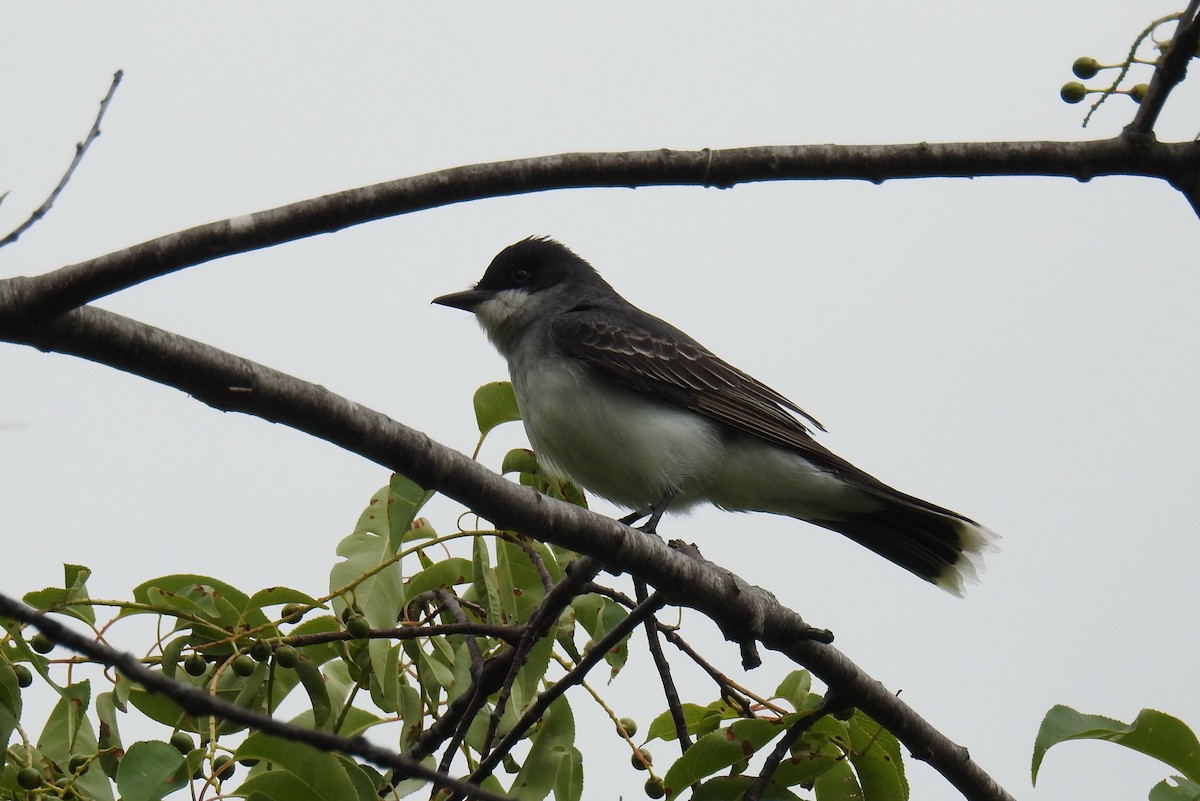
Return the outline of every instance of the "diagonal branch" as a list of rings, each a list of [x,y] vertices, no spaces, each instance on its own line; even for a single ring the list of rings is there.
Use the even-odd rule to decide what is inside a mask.
[[[474,200],[569,188],[602,187],[696,186],[726,188],[747,182],[826,179],[882,181],[906,178],[1036,175],[1072,178],[1082,181],[1105,175],[1137,175],[1181,182],[1200,172],[1200,149],[1192,143],[1135,142],[1131,136],[1083,142],[1000,142],[774,146],[692,151],[659,150],[609,153],[570,153],[464,166],[349,190],[204,225],[171,234],[40,276],[28,299],[28,314],[60,313],[153,278],[225,256],[266,247],[383,218]]]
[[[198,342],[89,306],[37,324],[18,313],[28,299],[21,293],[27,282],[0,282],[0,339],[90,359],[179,389],[216,408],[247,413],[301,430],[409,476],[416,482],[463,503],[502,528],[514,529],[601,560],[608,570],[631,572],[657,587],[669,603],[695,608],[716,622],[731,640],[745,638],[747,620],[762,643],[804,665],[832,689],[893,732],[917,757],[929,763],[970,799],[1011,801],[1011,797],[959,747],[831,645],[828,633],[812,629],[793,611],[782,606],[773,596],[706,562],[673,551],[663,543],[582,508],[555,500],[509,482],[468,458],[391,419],[314,385]]]
[[[358,757],[381,767],[404,772],[466,796],[491,801],[508,801],[507,797],[433,770],[410,758],[373,745],[363,738],[349,738],[323,731],[294,725],[243,707],[144,667],[135,656],[114,649],[68,628],[56,620],[6,595],[0,594],[0,614],[34,626],[53,641],[119,671],[125,676],[150,691],[168,696],[190,713],[211,715],[240,723],[271,735],[306,744],[325,751],[332,751]]]
[[[36,210],[22,223],[0,240],[0,248],[14,242],[27,230],[39,221],[48,212],[71,178],[91,145],[101,133],[100,124],[108,107],[123,76],[123,70],[118,70],[113,76],[109,90],[101,101],[93,126],[83,141],[76,144],[76,153],[66,171],[50,194]]]
[[[1123,135],[1127,137],[1145,137],[1150,135],[1172,89],[1185,79],[1189,61],[1198,54],[1197,47],[1200,43],[1200,18],[1196,15],[1200,9],[1200,0],[1190,0],[1186,10],[1180,15],[1172,38],[1153,73],[1148,89],[1133,120],[1125,129]]]

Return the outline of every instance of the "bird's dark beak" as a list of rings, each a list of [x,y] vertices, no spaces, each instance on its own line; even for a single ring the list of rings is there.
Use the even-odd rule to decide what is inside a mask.
[[[469,311],[473,311],[477,306],[495,296],[495,292],[490,290],[471,289],[438,297],[431,302],[435,304]]]

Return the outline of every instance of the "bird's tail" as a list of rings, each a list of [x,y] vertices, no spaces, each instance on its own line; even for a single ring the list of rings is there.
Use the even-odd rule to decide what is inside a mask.
[[[813,523],[838,532],[924,579],[958,596],[963,596],[966,582],[975,582],[982,567],[982,556],[986,551],[995,550],[999,536],[987,528],[961,515],[899,492],[875,495],[882,502],[882,507],[833,520],[813,519]]]

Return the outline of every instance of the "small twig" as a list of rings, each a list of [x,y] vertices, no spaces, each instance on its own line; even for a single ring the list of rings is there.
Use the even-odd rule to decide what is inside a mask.
[[[521,536],[504,536],[505,540],[514,544],[524,551],[537,571],[546,592],[550,592],[555,583],[548,570],[542,557],[528,540]]]
[[[503,626],[478,623],[455,623],[451,624],[435,624],[416,626],[405,626],[389,629],[372,629],[367,638],[374,639],[409,640],[438,636],[460,635],[489,637],[511,643],[518,642],[524,631],[525,626]],[[343,630],[297,635],[290,635],[279,638],[279,642],[286,643],[298,648],[331,642],[353,640],[354,636]]]
[[[582,557],[569,564],[562,580],[551,589],[532,613],[521,641],[516,647],[516,652],[503,682],[491,715],[481,754],[488,754],[517,675],[537,641],[548,632],[565,608],[599,572],[601,568],[600,563],[589,557]]]
[[[661,641],[658,634],[657,620],[652,614],[644,622],[648,646],[653,658],[660,678],[682,752],[686,752],[692,744],[678,691],[672,677],[670,666],[663,652]],[[648,596],[646,581],[634,578],[635,592],[639,606],[646,603]]]
[[[117,70],[114,74],[109,90],[101,102],[93,126],[83,141],[76,144],[76,153],[68,168],[46,200],[22,223],[0,240],[0,248],[14,242],[48,212],[72,176],[90,146],[100,134],[100,123],[123,76],[123,70]]]
[[[796,741],[821,718],[848,706],[831,689],[817,708],[794,723],[784,735],[764,763],[755,784],[745,796],[743,801],[759,801],[762,797],[779,765]]]
[[[478,687],[478,679],[484,670],[484,660],[477,641],[473,635],[466,635],[465,640],[471,660],[470,674],[473,681],[473,686]],[[441,772],[449,773],[454,756],[467,732],[467,726],[459,726],[446,749],[437,769]],[[456,596],[446,588],[439,588],[436,592],[446,608],[459,623],[466,623],[467,619]],[[486,696],[481,696],[472,700],[472,705],[476,710],[481,707]],[[464,720],[471,720],[475,714],[469,714]]]
[[[466,796],[493,801],[511,801],[506,797],[433,770],[408,757],[374,745],[361,737],[349,738],[318,730],[296,726],[231,703],[191,685],[180,682],[145,668],[134,655],[113,649],[68,628],[61,623],[6,595],[0,593],[0,614],[32,625],[54,642],[116,669],[146,690],[167,696],[193,715],[206,714],[242,724],[270,735],[309,745],[324,751],[340,753],[360,758],[386,769],[401,771]]]
[[[618,644],[639,625],[654,615],[666,602],[665,596],[656,592],[634,610],[588,650],[581,661],[564,677],[542,692],[498,745],[483,759],[467,781],[473,783],[483,782],[501,762],[505,754],[518,744],[524,735],[546,712],[552,703],[570,688],[582,682],[589,671],[602,661],[607,653]],[[457,791],[450,801],[460,801],[462,794]]]

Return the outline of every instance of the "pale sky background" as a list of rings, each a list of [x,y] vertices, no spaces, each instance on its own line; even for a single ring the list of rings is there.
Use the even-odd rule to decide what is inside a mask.
[[[1195,615],[1198,599],[1196,371],[1199,223],[1181,195],[1150,179],[1007,179],[784,183],[717,189],[576,190],[456,205],[209,263],[102,300],[99,305],[240,354],[340,392],[468,453],[475,443],[471,391],[506,371],[469,316],[428,302],[475,281],[498,249],[529,234],[552,234],[589,259],[620,292],[797,401],[831,430],[821,441],[888,483],[981,520],[1005,537],[980,584],[958,601],[833,534],[788,519],[704,511],[662,525],[837,635],[837,646],[961,745],[1019,799],[1142,799],[1167,768],[1108,743],[1065,744],[1049,753],[1036,791],[1029,787],[1030,752],[1041,717],[1056,702],[1130,721],[1142,707],[1162,708],[1200,729]],[[3,275],[36,274],[180,229],[321,194],[462,164],[569,151],[920,141],[1077,139],[1113,136],[1135,113],[1128,98],[1115,98],[1081,131],[1084,109],[1057,98],[1075,56],[1118,61],[1144,24],[1184,3],[1012,0],[1005,2],[364,4],[245,3],[8,4],[0,28],[0,191],[0,229],[9,230],[43,199],[68,163],[116,69],[127,71],[98,141],[50,215],[0,256]],[[211,574],[249,591],[280,583],[321,595],[335,551],[387,471],[292,430],[209,408],[175,391],[86,362],[11,345],[0,347],[3,591],[15,595],[60,582],[62,561],[91,566],[93,596],[126,597],[137,582],[176,571]],[[644,797],[623,748],[583,697],[576,698],[589,798]],[[748,676],[702,615],[686,613],[684,633],[733,676],[766,693],[791,666],[778,657]],[[643,656],[604,694],[643,726],[664,706]],[[1197,85],[1184,84],[1160,122],[1161,139],[1192,139],[1200,129]],[[942,801],[959,795],[921,762],[907,761],[915,799]],[[511,425],[482,454],[491,466],[524,436]],[[685,700],[712,701],[713,687],[682,669]],[[435,527],[451,531],[458,507],[444,500],[428,510]],[[651,746],[664,771],[675,746]]]

